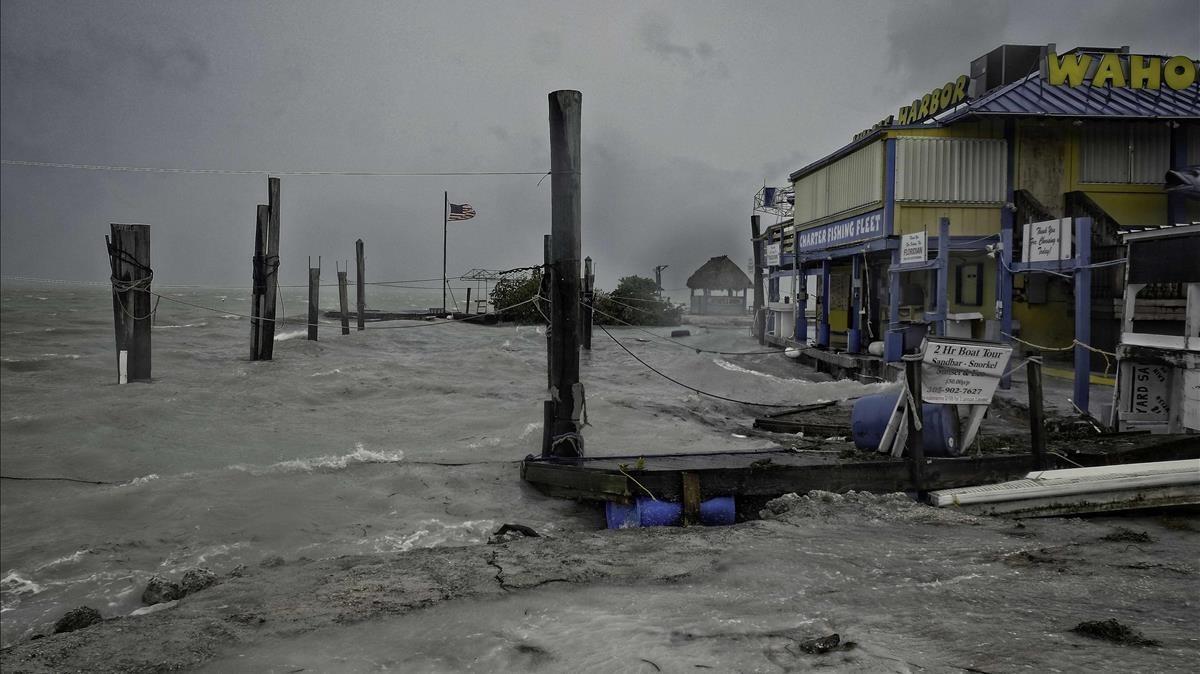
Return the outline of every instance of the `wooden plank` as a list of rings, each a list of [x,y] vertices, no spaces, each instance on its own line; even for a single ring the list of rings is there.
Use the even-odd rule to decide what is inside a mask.
[[[791,465],[770,463],[760,459],[735,468],[701,468],[685,471],[695,473],[700,480],[702,497],[722,495],[775,496],[791,492],[804,493],[814,490],[841,492],[853,490],[886,493],[914,490],[910,466],[907,461],[880,461],[811,465]],[[1002,481],[1021,477],[1028,472],[1028,455],[1021,454],[970,458],[932,458],[926,460],[923,482],[924,489],[937,489]],[[630,492],[625,476],[577,465],[535,461],[523,463],[523,478],[530,482],[571,488],[590,494],[584,498],[606,499],[605,493]],[[678,501],[683,497],[682,470],[637,470],[632,476],[659,499]]]
[[[699,475],[694,472],[681,472],[682,506],[682,518],[684,526],[693,526],[699,524],[700,518],[701,484]]]
[[[522,468],[522,477],[528,482],[577,490],[589,494],[594,498],[613,496],[622,496],[626,497],[631,495],[626,476],[566,465],[525,461]]]

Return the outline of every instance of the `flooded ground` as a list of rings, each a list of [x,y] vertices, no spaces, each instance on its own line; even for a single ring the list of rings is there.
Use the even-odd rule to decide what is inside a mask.
[[[542,401],[545,396],[545,333],[541,327],[390,322],[342,337],[336,325],[320,326],[320,342],[305,341],[303,326],[281,325],[273,362],[249,362],[248,294],[242,290],[163,288],[153,335],[153,384],[115,385],[111,298],[106,287],[5,283],[0,298],[0,425],[0,470],[6,477],[63,478],[104,483],[4,479],[0,507],[4,535],[0,555],[3,644],[8,646],[43,630],[70,607],[90,604],[106,616],[124,615],[141,606],[140,594],[148,576],[202,565],[219,572],[274,556],[314,558],[482,543],[501,522],[518,521],[549,533],[595,528],[599,511],[543,497],[520,483],[517,461],[540,450]],[[594,350],[581,356],[588,403],[587,452],[593,455],[762,448],[772,443],[745,436],[754,408],[697,396],[652,374],[597,331]],[[659,340],[670,328],[613,330],[613,334],[648,362],[691,385],[742,400],[790,404],[858,395],[879,388],[851,382],[810,381],[780,354],[712,355]],[[687,344],[716,350],[762,352],[743,326],[692,327]],[[432,306],[441,293],[370,288],[370,307],[393,309]],[[282,306],[289,317],[305,305],[305,289],[287,289]]]

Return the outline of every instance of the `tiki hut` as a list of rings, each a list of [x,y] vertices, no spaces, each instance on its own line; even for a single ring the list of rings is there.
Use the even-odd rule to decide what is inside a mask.
[[[740,315],[746,313],[746,291],[754,286],[748,277],[738,266],[725,255],[711,258],[687,279],[687,286],[690,291],[690,311],[694,314],[707,314]],[[725,291],[725,295],[713,295],[713,291]],[[703,292],[698,295],[698,290]]]

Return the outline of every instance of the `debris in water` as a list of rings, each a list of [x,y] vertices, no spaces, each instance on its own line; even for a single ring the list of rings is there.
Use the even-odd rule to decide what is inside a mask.
[[[180,586],[183,594],[186,595],[200,591],[217,584],[218,580],[216,574],[206,568],[188,569],[184,575]]]
[[[1146,531],[1138,532],[1124,528],[1118,528],[1117,530],[1102,537],[1100,541],[1113,542],[1136,543],[1151,543],[1155,541]]]
[[[1076,633],[1094,639],[1109,641],[1118,644],[1136,646],[1157,646],[1161,643],[1156,640],[1146,638],[1139,632],[1125,625],[1114,619],[1109,619],[1101,621],[1088,621],[1082,622],[1070,630]]]
[[[804,653],[813,654],[823,654],[838,648],[841,642],[839,634],[835,633],[824,637],[803,641],[798,644],[799,649]]]
[[[530,527],[519,524],[504,523],[489,538],[487,544],[495,544],[504,543],[526,537],[540,537],[540,534]]]
[[[142,596],[142,602],[147,605],[151,605],[178,600],[183,597],[183,592],[181,588],[177,583],[158,575],[154,575],[149,580]]]
[[[103,621],[103,618],[99,612],[91,607],[82,606],[69,611],[55,623],[53,633],[57,634],[75,631]]]

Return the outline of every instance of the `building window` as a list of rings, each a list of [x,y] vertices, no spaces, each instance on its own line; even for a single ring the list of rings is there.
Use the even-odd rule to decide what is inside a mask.
[[[1081,145],[1081,183],[1163,184],[1165,172],[1170,168],[1170,132],[1166,125],[1161,123],[1088,123],[1084,126]]]

